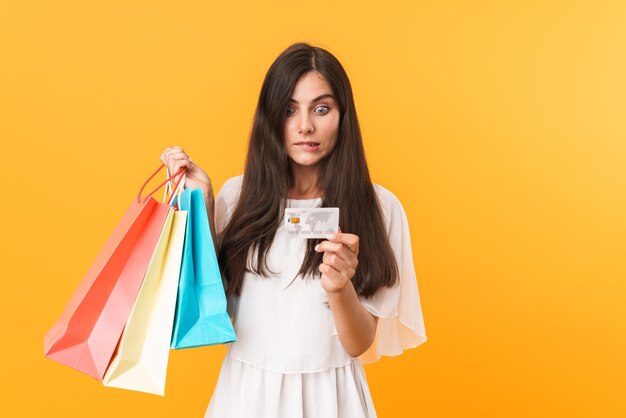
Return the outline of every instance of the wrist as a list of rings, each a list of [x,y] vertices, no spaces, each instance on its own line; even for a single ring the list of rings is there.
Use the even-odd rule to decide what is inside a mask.
[[[348,281],[344,286],[340,288],[336,288],[332,290],[327,290],[325,289],[328,296],[331,297],[337,298],[341,298],[345,296],[349,293],[351,287],[353,286],[351,281]]]
[[[212,187],[210,183],[204,183],[201,187],[202,192],[205,199],[209,198],[212,199],[213,199],[214,196]]]

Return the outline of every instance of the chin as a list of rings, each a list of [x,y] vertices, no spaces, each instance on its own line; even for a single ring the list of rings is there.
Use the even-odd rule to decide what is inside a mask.
[[[292,163],[302,166],[311,166],[318,165],[321,160],[321,158],[317,157],[313,158],[291,158]]]

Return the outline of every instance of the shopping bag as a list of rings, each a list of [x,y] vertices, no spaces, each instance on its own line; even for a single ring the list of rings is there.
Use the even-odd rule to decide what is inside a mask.
[[[134,390],[165,396],[165,383],[176,300],[187,217],[187,211],[175,211],[171,207],[144,280],[123,332],[116,352],[102,381],[105,386]],[[178,187],[183,190],[184,176]]]
[[[185,348],[208,345],[222,344],[236,341],[236,336],[229,316],[226,309],[227,305],[223,284],[208,220],[204,198],[201,189],[185,189],[178,200],[180,210],[187,210],[188,214],[180,277],[178,287],[178,293],[171,348]]]
[[[145,183],[125,214],[100,252],[75,291],[61,316],[44,337],[44,356],[52,359],[98,379],[102,379],[113,354],[138,293],[170,209],[169,205],[159,203],[150,196],[163,186],[162,184],[145,197],[141,196],[146,184],[165,166],[161,165]],[[180,176],[185,169],[181,169],[174,177]]]
[[[164,396],[166,376],[170,345],[185,231],[187,211],[175,211],[171,208],[144,280],[123,332],[117,349],[102,381],[105,386],[115,387],[146,392]],[[185,180],[184,175],[178,187],[182,191]],[[166,195],[163,202],[168,200]]]

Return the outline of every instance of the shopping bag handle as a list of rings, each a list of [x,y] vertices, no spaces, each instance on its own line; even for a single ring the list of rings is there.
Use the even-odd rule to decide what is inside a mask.
[[[175,178],[180,176],[186,172],[186,167],[181,167],[176,173],[169,177],[163,182],[158,186],[143,199],[143,203],[152,195],[156,192],[162,187],[169,181]],[[138,203],[142,203],[142,199],[141,195],[148,182],[154,178],[162,169],[166,165],[161,164],[157,170],[145,181],[141,188],[137,197]],[[180,179],[179,181],[175,183],[177,187],[180,183]]]
[[[182,192],[186,185],[186,171],[183,175],[180,181],[176,184],[172,185],[172,181],[169,180],[170,176],[169,170],[166,166],[166,178],[167,178],[164,191],[164,195],[162,203],[166,204],[166,200],[168,205],[171,205],[175,197],[178,197],[180,203],[180,196]],[[169,200],[167,197],[169,192],[169,196],[170,194]]]
[[[185,186],[186,180],[186,171],[182,176],[181,180],[176,185],[176,183],[172,186],[172,182],[167,180],[164,191],[164,195],[162,203],[164,204],[167,202],[168,205],[171,205],[175,198],[178,198],[178,202],[180,202],[180,197]],[[170,175],[166,167],[167,178],[169,179]],[[176,205],[174,205],[175,209],[178,209],[179,203]],[[168,200],[168,194],[171,195]],[[172,191],[172,187],[175,188]]]

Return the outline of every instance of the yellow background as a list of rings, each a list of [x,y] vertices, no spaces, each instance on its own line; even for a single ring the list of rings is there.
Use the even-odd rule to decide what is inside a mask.
[[[227,178],[242,172],[251,120],[265,72],[277,55],[292,42],[305,41],[330,49],[343,63],[351,79],[373,180],[396,193],[407,210],[428,341],[418,348],[365,367],[375,403],[380,417],[625,417],[626,276],[626,4],[619,1],[447,1],[361,2],[55,1],[3,0],[0,7],[0,132],[4,186],[2,221],[0,416],[124,417],[129,416],[202,416],[210,398],[225,348],[211,347],[171,353],[165,398],[100,386],[100,382],[43,357],[43,339],[147,175],[159,165],[158,156],[169,145],[181,145],[211,176],[216,191]]]

